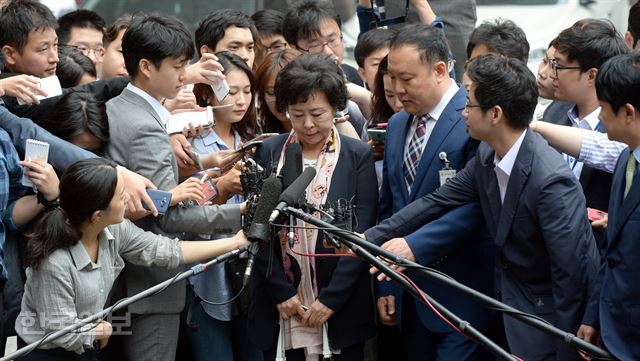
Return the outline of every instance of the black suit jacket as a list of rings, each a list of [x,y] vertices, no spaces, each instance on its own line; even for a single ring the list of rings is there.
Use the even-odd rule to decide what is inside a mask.
[[[611,188],[612,174],[584,165],[582,169],[579,181],[582,187],[586,200],[587,207],[594,208],[608,212],[609,198]],[[571,120],[569,118],[567,113],[575,104],[559,101],[553,101],[545,110],[542,120],[548,122],[561,125],[572,126]],[[601,123],[595,130],[606,134],[606,130]]]
[[[346,257],[316,258],[319,295],[318,300],[335,312],[328,322],[329,340],[332,348],[339,349],[365,341],[374,332],[374,313],[368,268],[365,263],[356,258]],[[268,349],[277,341],[279,315],[276,305],[287,300],[296,294],[296,289],[288,280],[284,273],[280,244],[276,236],[272,241],[270,247],[261,247],[256,258],[255,273],[251,280],[252,297],[248,314],[248,336],[260,349]],[[341,136],[341,149],[332,179],[327,201],[331,202],[341,199],[354,199],[356,206],[354,214],[358,222],[354,226],[354,231],[361,232],[375,224],[377,214],[377,182],[371,149],[365,142]],[[289,134],[281,134],[265,141],[257,150],[255,158],[262,166],[271,168],[276,165],[283,145]],[[325,248],[320,235],[316,247],[316,253],[334,253],[334,249]]]
[[[432,193],[415,201],[390,218],[365,233],[367,240],[379,244],[387,240],[391,234],[409,233],[453,208],[470,202],[479,201],[489,230],[496,244],[501,274],[500,281],[504,302],[544,318],[563,330],[574,333],[582,321],[587,301],[588,282],[597,271],[597,250],[586,214],[584,197],[575,178],[558,152],[554,151],[537,133],[527,130],[511,173],[503,204],[500,199],[499,190],[493,164],[495,152],[485,142],[479,146],[477,154],[457,176]],[[578,359],[577,353],[561,341],[551,337],[536,344],[527,339],[513,339],[507,331],[507,338],[513,352],[525,359],[534,359],[545,349],[545,356],[561,360]],[[516,320],[512,327],[531,329]],[[508,294],[514,299],[505,299],[504,294]],[[583,320],[592,325],[595,320]]]

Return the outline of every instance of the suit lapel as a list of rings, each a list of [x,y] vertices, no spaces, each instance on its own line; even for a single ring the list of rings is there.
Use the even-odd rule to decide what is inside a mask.
[[[126,88],[125,88],[121,94],[122,98],[133,103],[150,114],[163,129],[166,128],[164,124],[157,113],[149,103],[143,98],[141,96]]]
[[[627,148],[621,156],[613,181],[616,186],[610,196],[615,197],[613,202],[614,208],[610,215],[610,219],[614,219],[608,240],[610,246],[616,239],[617,234],[640,203],[640,176],[636,175],[626,198],[623,201],[623,196],[625,185],[625,175],[628,158],[633,156]]]
[[[466,100],[466,91],[461,87],[449,102],[436,122],[423,151],[416,174],[416,178],[411,188],[410,201],[415,200],[416,194],[420,194],[419,190],[423,182],[425,175],[431,166],[436,154],[440,152],[440,147],[457,122],[462,120],[460,118],[460,113],[464,108]]]
[[[390,150],[389,148],[389,153],[391,156],[387,164],[389,168],[388,173],[389,178],[395,178],[395,183],[400,185],[402,201],[404,205],[409,204],[409,193],[406,186],[406,182],[404,174],[404,168],[405,146],[407,134],[414,117],[407,113],[407,116],[396,120],[400,134],[395,138],[396,142]]]
[[[509,233],[519,202],[522,191],[531,171],[531,165],[534,152],[534,136],[526,129],[526,134],[519,151],[510,175],[498,224],[498,228],[496,234],[496,246],[502,247]]]

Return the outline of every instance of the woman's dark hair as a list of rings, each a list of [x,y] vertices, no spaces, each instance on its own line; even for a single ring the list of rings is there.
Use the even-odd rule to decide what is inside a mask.
[[[82,78],[86,73],[97,79],[97,74],[95,66],[91,59],[75,48],[66,46],[61,46],[58,51],[59,59],[56,70],[56,74],[60,81],[62,88],[71,88],[79,85]]]
[[[387,74],[388,58],[386,55],[379,64],[375,79],[375,84],[374,91],[372,95],[372,127],[378,124],[387,122],[394,112],[391,106],[389,105],[385,96],[383,76]]]
[[[272,75],[275,76],[288,64],[300,55],[300,51],[290,48],[275,51],[267,55],[258,67],[255,74],[257,89],[257,93],[259,108],[259,119],[262,123],[263,131],[267,133],[283,133],[287,131],[283,126],[281,121],[271,112],[266,103],[265,97],[265,93],[267,89],[269,79]]]
[[[341,110],[345,108],[347,103],[347,90],[343,73],[339,65],[330,57],[318,54],[304,54],[295,59],[284,68],[277,76],[275,85],[276,107],[280,112],[286,112],[289,105],[306,102],[311,95],[319,92],[323,92],[334,110]]]
[[[105,105],[94,98],[93,94],[88,92],[72,91],[63,96],[60,100],[51,117],[47,118],[42,122],[41,126],[60,138],[65,140],[71,142],[72,138],[86,132],[88,132],[95,136],[101,143],[98,149],[89,149],[100,153],[104,144],[109,141],[109,129]]]
[[[33,232],[27,244],[26,253],[27,265],[35,269],[50,255],[57,250],[76,245],[82,236],[79,228],[83,222],[88,221],[94,212],[108,208],[116,190],[117,180],[117,172],[115,163],[102,158],[91,158],[74,163],[64,173],[60,181],[60,206],[45,213],[37,223]]]
[[[111,24],[106,28],[105,33],[105,46],[114,41],[118,37],[118,33],[122,30],[128,28],[132,20],[132,15],[128,14],[124,14],[118,18]]]
[[[500,106],[509,126],[514,129],[526,129],[533,116],[534,110],[537,103],[538,94],[535,76],[520,59],[509,58],[493,53],[487,53],[479,56],[470,61],[467,66],[466,73],[475,86],[474,95],[482,110],[486,111],[496,105]]]
[[[249,79],[251,87],[251,94],[255,94],[256,90],[256,84],[255,79],[251,70],[245,61],[237,55],[228,51],[214,53],[224,69],[223,74],[227,74],[233,70],[238,69],[244,72]],[[239,133],[242,139],[247,140],[251,139],[258,133],[258,129],[255,114],[255,104],[252,99],[244,116],[241,121],[232,125],[232,128]],[[200,106],[207,106],[207,100],[214,95],[210,86],[206,84],[195,84],[193,91]]]

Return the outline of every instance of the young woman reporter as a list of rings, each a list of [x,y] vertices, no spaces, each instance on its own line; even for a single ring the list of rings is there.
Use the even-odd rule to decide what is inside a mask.
[[[63,328],[102,309],[115,279],[124,267],[124,258],[131,263],[175,268],[182,264],[210,258],[249,243],[241,232],[224,240],[193,242],[181,241],[145,232],[123,217],[128,196],[124,189],[122,177],[112,162],[99,158],[94,158],[77,162],[65,171],[60,182],[60,207],[52,209],[39,221],[27,246],[27,277],[21,310],[15,324],[20,345],[36,342],[47,333]],[[94,340],[104,347],[113,329],[108,322],[102,321],[95,325],[90,325],[48,343],[43,344],[22,359],[27,360],[98,360]]]

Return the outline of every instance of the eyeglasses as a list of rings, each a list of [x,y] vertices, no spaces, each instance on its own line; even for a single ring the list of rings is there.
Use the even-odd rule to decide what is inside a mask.
[[[95,48],[88,48],[84,46],[70,45],[63,45],[64,47],[77,49],[79,51],[84,55],[88,57],[90,57],[90,53],[91,54],[96,58],[100,57],[105,54],[104,53],[105,51],[104,47],[100,46]]]
[[[272,43],[270,46],[264,47],[266,53],[270,53],[274,51],[277,51],[282,50],[288,47],[288,43],[287,42],[283,42],[277,41],[279,42]]]
[[[343,36],[341,33],[340,36],[329,40],[329,41],[325,42],[321,44],[310,46],[308,49],[300,48],[299,49],[307,53],[321,53],[325,46],[328,46],[330,49],[335,50],[342,44]]]
[[[558,71],[561,70],[579,69],[583,69],[579,66],[564,66],[558,65],[557,60],[555,59],[550,59],[549,61],[551,65],[551,67],[556,77],[558,77]]]
[[[470,105],[469,100],[467,100],[465,106],[466,109],[473,108],[485,108],[485,107],[479,104],[471,104]]]

